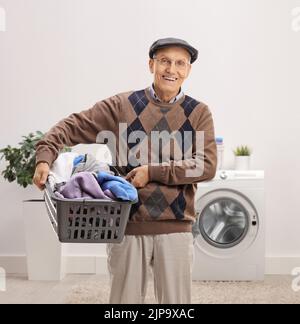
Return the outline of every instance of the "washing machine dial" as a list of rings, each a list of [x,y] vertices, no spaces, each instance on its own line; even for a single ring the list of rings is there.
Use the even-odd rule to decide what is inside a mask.
[[[222,180],[226,180],[228,176],[227,175],[225,171],[224,171],[220,173],[220,177]]]

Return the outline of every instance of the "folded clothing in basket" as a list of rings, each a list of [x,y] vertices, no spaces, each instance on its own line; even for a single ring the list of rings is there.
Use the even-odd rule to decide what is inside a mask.
[[[108,190],[117,198],[126,201],[134,201],[138,199],[138,194],[136,188],[130,183],[126,180],[119,176],[115,176],[102,171],[100,172],[99,172],[97,176],[98,182],[104,192]]]
[[[137,201],[138,195],[136,188],[126,180],[119,176],[115,176],[106,172],[102,171],[97,174],[90,172],[80,172],[75,174],[71,178],[67,183],[63,183],[55,186],[56,188],[55,193],[59,198],[78,199],[102,199],[130,201]]]
[[[81,172],[72,176],[70,180],[65,184],[58,187],[57,191],[54,191],[56,195],[61,198],[76,199],[84,198],[89,199],[106,199],[111,200],[116,198],[109,189],[102,190],[98,183],[97,179],[94,173],[88,172]]]
[[[84,198],[89,199],[104,199],[130,201],[136,201],[138,198],[138,194],[136,188],[130,183],[121,177],[113,175],[116,174],[110,170],[110,166],[103,162],[98,161],[90,154],[81,155],[74,153],[62,153],[53,164],[51,171],[52,178],[49,177],[49,182],[54,192],[59,198],[76,199],[80,199]]]

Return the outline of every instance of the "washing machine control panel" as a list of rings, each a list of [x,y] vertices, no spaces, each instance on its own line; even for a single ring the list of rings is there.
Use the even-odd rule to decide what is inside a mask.
[[[244,170],[246,171],[238,170],[218,170],[215,177],[216,180],[236,180],[255,179],[263,179],[264,177],[264,171],[258,170],[260,171],[250,170]]]

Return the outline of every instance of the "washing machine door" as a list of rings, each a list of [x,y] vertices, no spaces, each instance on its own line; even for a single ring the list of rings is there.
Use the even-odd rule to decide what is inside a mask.
[[[240,252],[251,245],[257,234],[259,225],[257,212],[254,207],[248,199],[240,193],[229,189],[214,190],[201,197],[197,203],[197,209],[198,217],[196,225],[198,233],[197,242],[201,249],[209,253],[218,254],[224,256],[231,254],[235,252]]]

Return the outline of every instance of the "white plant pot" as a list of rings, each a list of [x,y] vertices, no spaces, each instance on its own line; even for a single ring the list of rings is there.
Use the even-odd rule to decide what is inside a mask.
[[[250,156],[235,156],[235,170],[249,170],[250,168]]]
[[[36,200],[23,201],[23,214],[25,229],[25,235],[26,249],[27,263],[28,279],[32,281],[59,281],[64,278],[66,267],[63,248],[64,246],[58,241],[57,236],[52,226],[46,211],[45,204],[43,200],[38,201]]]

